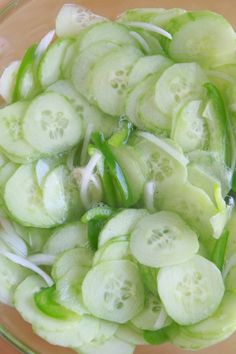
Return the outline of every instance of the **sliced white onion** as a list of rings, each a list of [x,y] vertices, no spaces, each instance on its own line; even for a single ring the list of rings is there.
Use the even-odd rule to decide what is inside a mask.
[[[88,194],[89,187],[89,183],[90,183],[93,172],[96,166],[102,157],[101,153],[97,152],[90,158],[90,159],[87,165],[82,169],[81,168],[82,176],[81,181],[80,192],[81,200],[86,209],[90,208],[91,204],[91,202],[89,198],[89,192]]]
[[[182,153],[175,149],[169,144],[164,141],[164,140],[157,137],[150,133],[144,132],[139,132],[136,134],[142,137],[156,145],[157,147],[162,149],[165,151],[181,164],[185,167],[188,163],[189,162],[187,158]]]
[[[6,102],[7,103],[11,103],[12,101],[13,92],[15,85],[16,78],[20,64],[20,61],[14,61],[8,65],[3,72],[0,78],[0,95]]]
[[[236,254],[233,254],[226,262],[223,269],[222,274],[224,280],[225,280],[228,274],[233,267],[236,266]]]
[[[93,126],[92,124],[88,124],[85,134],[85,135],[81,152],[80,163],[81,166],[84,166],[86,162],[87,158],[88,147],[92,133],[93,133]]]
[[[56,256],[54,255],[49,254],[45,254],[41,253],[43,254],[35,254],[27,257],[28,260],[36,265],[46,265],[51,266],[55,262]]]
[[[163,328],[163,327],[165,324],[166,320],[168,316],[166,311],[163,306],[160,312],[156,322],[154,326],[156,330]]]
[[[157,33],[164,36],[169,39],[171,40],[172,39],[172,35],[171,34],[160,27],[149,23],[134,21],[124,21],[123,23],[128,26],[139,28],[149,31]]]
[[[0,250],[0,254],[7,258],[11,261],[24,267],[31,270],[36,273],[43,278],[49,287],[51,287],[54,283],[51,277],[39,267],[28,260],[22,257],[9,252],[4,251]]]
[[[35,59],[35,65],[37,66],[39,62],[42,57],[42,56],[47,49],[51,43],[55,35],[55,30],[52,30],[46,34],[41,40],[39,43],[35,53],[36,58]]]
[[[43,182],[43,180],[46,175],[50,170],[50,166],[49,165],[45,160],[41,159],[36,163],[35,168],[36,176],[39,186],[41,186]]]
[[[16,253],[22,256],[27,256],[28,253],[27,246],[23,239],[18,235],[9,221],[2,216],[0,216],[0,223],[2,227],[5,232],[6,237],[4,237],[4,242]]]
[[[146,183],[144,189],[144,202],[146,207],[150,212],[154,212],[155,211],[154,202],[154,197],[156,189],[157,186],[155,181],[150,181]]]
[[[144,50],[146,53],[150,53],[150,48],[148,44],[144,38],[137,32],[133,31],[128,32],[139,42],[141,46]]]

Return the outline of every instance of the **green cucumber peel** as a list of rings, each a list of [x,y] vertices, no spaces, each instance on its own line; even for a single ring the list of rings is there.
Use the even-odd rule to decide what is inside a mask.
[[[229,232],[227,231],[226,230],[216,242],[212,255],[212,262],[214,262],[218,268],[222,271],[224,265],[226,249],[229,236]]]
[[[114,210],[110,207],[104,204],[105,205],[99,205],[89,210],[82,216],[81,220],[83,223],[87,223],[92,220],[96,220],[97,221],[106,219],[110,217],[111,217],[114,212]]]
[[[168,331],[173,328],[176,327],[176,324],[172,324],[170,325],[157,331],[153,331],[145,330],[143,336],[146,341],[150,344],[153,345],[160,345],[169,341]]]

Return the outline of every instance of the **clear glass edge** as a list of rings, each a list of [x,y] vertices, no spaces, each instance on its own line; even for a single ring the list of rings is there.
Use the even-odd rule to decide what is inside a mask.
[[[13,335],[2,325],[0,325],[0,337],[1,337],[11,344],[14,347],[21,353],[24,354],[37,354],[37,353],[33,351],[26,345],[22,342],[20,341]]]
[[[6,5],[1,8],[0,9],[0,21],[5,15],[10,14],[8,13],[18,5],[20,0],[13,0],[9,1]]]

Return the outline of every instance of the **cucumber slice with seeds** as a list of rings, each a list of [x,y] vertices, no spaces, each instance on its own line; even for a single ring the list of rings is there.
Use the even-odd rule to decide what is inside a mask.
[[[48,92],[37,97],[31,102],[25,114],[23,122],[23,133],[24,137],[28,142],[31,145],[36,149],[45,154],[55,154],[68,150],[77,144],[78,144],[81,138],[82,128],[82,123],[80,118],[77,114],[75,110],[71,105],[68,100],[61,95],[54,93]]]
[[[118,323],[124,323],[130,320],[141,311],[144,305],[144,292],[142,283],[136,265],[129,261],[121,260],[101,263],[88,272],[84,280],[82,287],[83,300],[87,308],[96,316],[103,319],[117,322]]]
[[[113,115],[120,115],[124,112],[125,104],[125,100],[128,88],[128,76],[133,64],[144,54],[138,49],[130,45],[120,49],[114,50],[96,63],[91,74],[91,92],[99,107],[106,113]],[[103,95],[105,91],[108,95]]]
[[[199,246],[197,235],[177,214],[165,211],[162,211],[157,213],[143,217],[139,220],[131,234],[130,246],[132,254],[140,263],[149,266],[158,268],[178,264],[186,261],[192,258],[197,253]]]
[[[168,314],[178,323],[184,325],[194,324],[209,317],[219,306],[224,294],[224,283],[219,269],[211,262],[202,257],[197,255],[190,260],[178,265],[166,267],[161,269],[158,274],[158,291],[162,301]]]

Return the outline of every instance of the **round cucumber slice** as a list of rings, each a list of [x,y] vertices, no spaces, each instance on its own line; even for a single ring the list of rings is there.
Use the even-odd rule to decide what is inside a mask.
[[[88,247],[87,230],[87,225],[80,222],[73,222],[75,223],[70,223],[62,226],[56,229],[45,244],[43,248],[43,252],[47,254],[59,254],[67,250],[79,247]]]
[[[177,214],[166,211],[162,211],[157,213],[143,217],[136,225],[134,230],[132,231],[130,243],[131,251],[135,258],[142,264],[152,267],[158,268],[182,263],[190,259],[198,252],[199,246],[197,235]]]
[[[130,250],[130,246],[129,242],[126,237],[121,237],[114,240],[109,241],[107,242],[100,248],[98,250],[95,254],[93,261],[93,266],[95,266],[100,263],[105,261],[109,261],[125,259],[130,259],[132,258]]]
[[[91,73],[91,92],[95,100],[102,111],[111,115],[118,116],[124,113],[125,107],[125,103],[128,87],[128,76],[133,64],[143,55],[141,51],[135,47],[131,46],[126,46],[122,48],[114,50],[98,61]]]
[[[1,148],[11,155],[11,154],[19,158],[26,163],[39,159],[40,153],[37,151],[22,138],[22,123],[24,116],[29,104],[26,102],[18,102],[16,103],[5,107],[0,110],[0,144]]]
[[[149,330],[153,331],[158,330],[167,326],[172,322],[170,318],[168,316],[160,300],[157,295],[153,296],[152,294],[148,294],[146,298],[145,306],[143,311],[131,321],[137,328],[144,330]]]
[[[233,28],[223,16],[209,11],[196,11],[194,12],[188,12],[174,19],[167,25],[166,30],[171,33],[173,37],[172,40],[162,40],[163,47],[173,59],[178,62],[184,62],[188,61],[193,62],[197,62],[205,66],[220,65],[220,64],[229,63],[235,50],[235,33]]]
[[[183,63],[179,64],[175,64],[170,67],[166,69],[157,82],[156,87],[155,100],[158,107],[164,114],[171,115],[177,112],[187,101],[196,99],[200,99],[204,96],[204,91],[203,84],[207,82],[207,78],[204,72],[198,64],[194,63]]]
[[[12,216],[21,223],[27,226],[39,227],[46,228],[51,227],[56,225],[55,221],[49,216],[43,204],[42,195],[41,191],[38,186],[34,172],[34,165],[23,165],[16,170],[16,171],[10,178],[6,184],[4,194],[4,200],[7,207]]]
[[[82,127],[82,123],[80,118],[67,99],[66,99],[61,95],[51,92],[40,95],[31,102],[24,117],[23,124],[23,133],[25,138],[29,144],[39,151],[45,154],[56,154],[68,150],[77,144],[78,144],[81,138]]]
[[[200,112],[202,105],[202,100],[195,100],[187,103],[180,111],[175,119],[172,127],[172,131],[171,136],[173,140],[177,142],[184,152],[188,152],[199,149],[204,149],[207,144],[209,132],[208,131],[207,124]]]
[[[196,254],[196,256],[184,263],[178,265],[166,267],[160,270],[158,274],[158,291],[166,310],[170,317],[180,324],[185,325],[193,324],[205,319],[214,313],[214,312],[220,304],[224,294],[224,284],[221,273],[215,264]]]
[[[129,261],[122,260],[118,261],[104,262],[98,265],[88,272],[84,280],[82,287],[83,300],[87,308],[96,316],[103,319],[117,322],[118,323],[124,323],[130,320],[141,311],[144,305],[144,289],[136,265]]]

